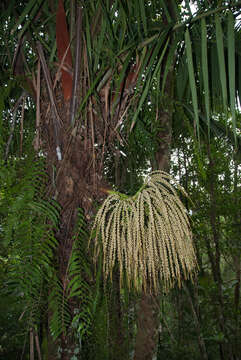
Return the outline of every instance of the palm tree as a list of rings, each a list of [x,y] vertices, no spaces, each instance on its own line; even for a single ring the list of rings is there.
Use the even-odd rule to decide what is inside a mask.
[[[210,133],[217,121],[215,115],[221,112],[232,115],[233,142],[237,142],[235,113],[241,89],[239,66],[240,60],[239,24],[237,19],[240,13],[240,1],[193,2],[197,6],[193,12],[186,1],[184,6],[180,1],[92,1],[30,1],[0,3],[2,16],[1,45],[4,50],[1,59],[2,81],[5,88],[2,101],[11,103],[15,99],[17,106],[12,108],[12,119],[7,144],[3,155],[5,162],[10,162],[14,153],[14,136],[17,128],[15,119],[19,118],[20,128],[21,158],[23,142],[30,132],[23,129],[25,101],[29,101],[28,108],[36,110],[36,122],[30,124],[35,133],[33,143],[37,156],[44,154],[46,170],[49,176],[47,191],[54,207],[60,207],[58,219],[55,223],[54,236],[58,245],[53,245],[53,259],[48,265],[53,267],[51,278],[58,286],[49,298],[53,300],[61,291],[64,307],[68,307],[68,314],[62,321],[57,313],[52,316],[52,331],[57,339],[61,337],[62,359],[70,359],[74,352],[74,342],[65,330],[73,317],[77,294],[73,289],[76,259],[75,255],[76,223],[86,224],[89,230],[96,210],[96,203],[101,203],[112,188],[106,177],[109,162],[114,159],[117,177],[121,170],[120,159],[123,155],[120,150],[136,130],[140,122],[150,117],[157,141],[153,149],[156,153],[149,160],[153,169],[168,171],[172,132],[174,127],[181,132],[182,119],[180,114],[185,113],[199,140],[203,130]],[[143,292],[139,306],[146,319],[139,316],[134,359],[151,359],[155,349],[155,338],[157,334],[156,299],[154,295]],[[148,335],[143,324],[148,317]],[[18,114],[19,104],[23,104],[22,113]],[[79,221],[78,209],[84,210]],[[48,217],[52,217],[55,211],[52,207]]]

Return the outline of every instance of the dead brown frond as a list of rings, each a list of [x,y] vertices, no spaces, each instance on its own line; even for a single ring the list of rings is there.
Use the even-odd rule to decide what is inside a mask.
[[[133,286],[138,290],[142,289],[155,292],[161,287],[166,291],[172,287],[176,280],[180,286],[183,279],[188,278],[198,268],[192,240],[192,235],[186,209],[180,200],[174,187],[170,182],[174,180],[167,173],[160,171],[155,171],[148,177],[139,191],[133,197],[115,192],[111,192],[97,213],[93,227],[96,233],[95,240],[95,254],[97,259],[101,247],[103,254],[103,271],[106,279],[112,276],[114,265],[118,263],[120,275],[120,284],[125,277],[129,286]],[[177,189],[187,196],[184,190],[177,184]]]

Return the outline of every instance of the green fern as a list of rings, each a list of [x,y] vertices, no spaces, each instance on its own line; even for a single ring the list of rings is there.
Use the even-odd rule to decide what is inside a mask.
[[[51,200],[49,201],[45,200],[43,191],[46,187],[47,178],[43,170],[44,166],[43,159],[30,159],[16,159],[8,163],[8,165],[1,169],[0,184],[0,219],[1,231],[0,235],[4,246],[10,257],[9,290],[17,294],[21,294],[26,305],[22,315],[26,322],[30,326],[39,324],[41,320],[43,312],[47,306],[46,301],[50,280],[53,276],[53,255],[58,244],[55,238],[53,229],[58,226],[58,217],[59,207],[57,203]]]
[[[55,275],[51,283],[52,290],[49,297],[49,307],[52,314],[50,321],[50,331],[53,338],[55,341],[62,333],[66,334],[70,325],[71,321],[71,315],[69,306],[66,295],[65,289],[63,288],[63,284],[61,280]]]
[[[78,213],[78,220],[76,228],[76,234],[74,238],[74,243],[71,257],[69,263],[69,269],[68,274],[70,281],[67,287],[68,299],[77,298],[80,305],[75,311],[76,313],[72,321],[72,327],[76,328],[79,337],[82,338],[86,335],[90,335],[90,330],[92,319],[92,298],[91,289],[88,281],[91,275],[89,263],[87,261],[86,246],[89,235],[84,217],[83,210],[79,208]]]
[[[90,272],[89,265],[86,259],[85,243],[87,243],[88,235],[87,227],[82,209],[79,209],[77,222],[73,241],[72,252],[69,260],[67,273],[66,273],[64,282],[66,285],[65,289],[63,286],[63,282],[58,279],[56,274],[52,282],[52,290],[49,299],[49,303],[52,314],[50,324],[51,333],[56,340],[60,334],[69,331],[74,331],[78,338],[82,339],[85,336],[89,336],[92,320],[92,297],[90,285],[86,277],[90,277]],[[69,303],[74,304],[74,318],[71,317]]]

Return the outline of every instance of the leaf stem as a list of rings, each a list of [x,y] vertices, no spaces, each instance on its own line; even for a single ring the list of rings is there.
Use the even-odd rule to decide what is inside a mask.
[[[241,1],[237,1],[239,2],[234,3],[211,10],[204,12],[201,14],[193,17],[193,16],[188,18],[187,20],[181,23],[177,23],[175,26],[174,24],[173,28],[169,30],[171,31],[175,31],[181,28],[182,27],[187,26],[201,19],[217,13],[230,8],[233,7],[239,7],[237,6],[241,5]],[[144,40],[138,47],[138,49],[140,49],[148,45],[157,38],[161,34],[159,33],[156,34],[149,38]]]

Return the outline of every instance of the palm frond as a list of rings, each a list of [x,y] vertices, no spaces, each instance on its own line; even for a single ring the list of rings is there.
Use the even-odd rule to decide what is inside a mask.
[[[229,85],[230,105],[232,117],[234,135],[235,141],[236,139],[236,106],[235,101],[236,103],[235,97],[236,99],[235,91],[236,93],[235,86],[235,43],[234,22],[234,18],[231,12],[232,11],[229,11],[228,18],[228,65]]]
[[[198,133],[199,135],[199,123],[198,106],[198,102],[196,84],[194,72],[193,62],[192,51],[191,41],[190,36],[188,28],[185,33],[185,39],[186,47],[187,59],[189,78],[193,105],[195,117],[195,121]]]

